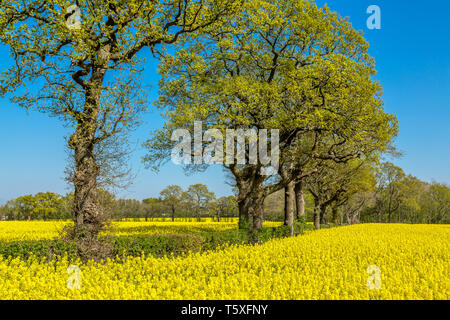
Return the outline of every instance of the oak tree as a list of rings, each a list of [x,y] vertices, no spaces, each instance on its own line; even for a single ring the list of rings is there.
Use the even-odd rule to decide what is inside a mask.
[[[103,159],[105,146],[113,146],[112,157],[117,157],[114,148],[122,142],[120,138],[136,126],[146,107],[141,78],[145,56],[139,53],[146,49],[156,56],[168,45],[176,43],[183,34],[195,32],[221,21],[236,9],[236,0],[178,0],[158,1],[136,0],[76,0],[76,4],[66,0],[26,0],[5,0],[0,3],[0,43],[10,48],[12,64],[0,75],[0,96],[8,95],[12,101],[23,107],[37,110],[62,119],[74,129],[68,141],[68,145],[73,155],[73,170],[69,176],[74,188],[73,210],[75,223],[74,238],[95,238],[106,222],[97,194],[98,180],[103,171],[113,170],[114,166],[108,166]]]

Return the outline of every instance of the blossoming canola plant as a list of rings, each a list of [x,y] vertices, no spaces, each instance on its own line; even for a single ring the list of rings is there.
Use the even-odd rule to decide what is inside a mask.
[[[450,225],[439,225],[364,224],[316,231],[299,237],[273,240],[257,246],[233,246],[226,249],[177,257],[154,258],[150,257],[129,258],[124,261],[107,260],[105,264],[91,262],[81,265],[81,289],[68,289],[66,285],[68,261],[63,259],[55,263],[47,263],[33,259],[24,261],[17,258],[10,261],[0,257],[0,297],[4,299],[450,299],[449,263],[450,241]],[[370,265],[377,265],[381,271],[381,289],[369,289],[366,283],[369,276],[366,271]]]

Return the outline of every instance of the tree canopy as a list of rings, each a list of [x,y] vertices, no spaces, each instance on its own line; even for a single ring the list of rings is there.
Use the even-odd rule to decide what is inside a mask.
[[[383,111],[381,95],[381,85],[372,79],[376,72],[373,58],[368,53],[368,45],[361,33],[355,30],[348,21],[326,7],[318,8],[316,4],[307,1],[264,0],[245,2],[240,12],[219,26],[207,29],[201,34],[190,34],[174,54],[165,55],[160,66],[162,77],[160,84],[161,94],[157,104],[165,110],[167,122],[147,143],[149,153],[145,160],[154,168],[168,160],[174,144],[170,135],[175,129],[192,127],[194,121],[202,121],[203,129],[217,129],[224,137],[229,129],[279,129],[280,161],[280,171],[297,167],[297,171],[302,172],[305,165],[295,167],[296,151],[305,141],[306,136],[311,143],[310,159],[341,161],[353,157],[376,157],[388,147],[397,132],[396,117]],[[239,164],[237,158],[223,164],[232,174],[239,191],[238,198],[241,220],[258,230],[262,223],[262,205],[267,195],[283,187],[288,181],[280,181],[273,175],[263,175],[261,169],[268,166],[260,163]],[[286,176],[291,180],[296,178],[295,172],[289,171]],[[203,151],[214,141],[203,141]],[[250,147],[250,142],[245,145],[247,151]]]

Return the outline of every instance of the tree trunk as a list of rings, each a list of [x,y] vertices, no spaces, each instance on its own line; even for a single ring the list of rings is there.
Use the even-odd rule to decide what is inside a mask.
[[[252,231],[255,232],[259,231],[262,227],[264,212],[264,202],[265,198],[262,191],[257,191],[253,199],[253,203],[251,208],[252,222]]]
[[[303,181],[301,181],[295,184],[295,191],[294,189],[296,200],[296,214],[297,220],[301,220],[300,219],[305,217],[305,209],[304,190],[303,192],[304,185]]]
[[[263,211],[265,197],[262,190],[254,190],[250,193],[240,193],[238,196],[239,220],[239,228],[253,231],[257,231],[262,228],[264,209]]]
[[[388,223],[391,223],[392,214],[391,210],[392,211],[391,207],[392,201],[392,194],[390,191],[388,206]]]
[[[94,154],[93,134],[83,125],[79,125],[76,132],[71,138],[70,143],[74,150],[75,164],[75,168],[73,178],[73,183],[75,188],[74,193],[74,212],[76,229],[82,232],[86,231],[94,235],[98,234],[104,222],[104,217],[103,210],[97,198],[97,180],[100,170],[94,158]]]
[[[175,207],[173,203],[171,207],[172,209],[172,222],[176,221],[175,220]]]
[[[294,182],[290,182],[285,188],[285,192],[284,196],[285,200],[284,213],[284,225],[288,226],[290,230],[290,235],[293,236],[294,211],[295,192],[294,191]]]
[[[325,207],[321,209],[320,218],[320,224],[327,224],[326,209]]]
[[[239,228],[248,230],[255,235],[261,229],[262,225],[264,212],[263,207],[264,209],[265,192],[263,184],[266,178],[265,176],[261,175],[259,166],[250,166],[238,171],[235,166],[231,166],[230,169],[235,178],[238,191],[237,199],[239,212]]]
[[[74,170],[73,174],[74,194],[74,205],[75,233],[76,237],[89,235],[91,237],[96,237],[104,225],[106,218],[102,207],[98,200],[97,189],[97,180],[100,174],[100,169],[95,157],[95,145],[99,143],[96,137],[96,133],[98,126],[98,122],[101,88],[106,68],[97,68],[92,74],[90,83],[86,93],[86,100],[83,112],[78,121],[75,133],[69,138],[69,146],[74,152]]]
[[[337,206],[333,206],[332,209],[332,222],[335,223],[336,223],[338,219],[337,220],[338,214],[338,208]]]
[[[382,222],[382,206],[379,202],[377,205],[376,203],[376,210],[377,218],[377,222],[380,223]]]
[[[249,229],[250,227],[250,204],[251,202],[249,198],[245,196],[242,196],[238,198],[239,221],[239,229]]]
[[[314,225],[316,230],[319,230],[320,228],[320,222],[322,214],[322,208],[321,204],[317,203],[315,204],[314,213]]]

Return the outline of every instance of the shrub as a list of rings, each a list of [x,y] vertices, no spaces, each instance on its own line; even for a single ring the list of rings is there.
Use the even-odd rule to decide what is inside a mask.
[[[204,240],[203,245],[203,250],[210,250],[215,249],[220,246],[247,243],[249,242],[249,239],[247,230],[234,229],[232,230],[216,231],[210,232],[206,232],[200,233]]]
[[[121,257],[128,256],[138,256],[142,254],[149,254],[160,257],[161,256],[172,254],[176,255],[183,254],[190,252],[197,252],[202,249],[203,239],[200,235],[194,234],[168,234],[164,235],[142,235],[122,236],[114,238],[114,255],[117,255]]]
[[[49,261],[52,260],[54,256],[61,256],[66,253],[70,259],[75,258],[77,254],[77,249],[75,244],[71,244],[64,241],[58,240],[41,240],[39,241],[26,241],[4,242],[0,242],[0,255],[6,258],[10,257],[12,258],[19,257],[23,259],[28,259],[32,255],[40,257],[46,257]]]

